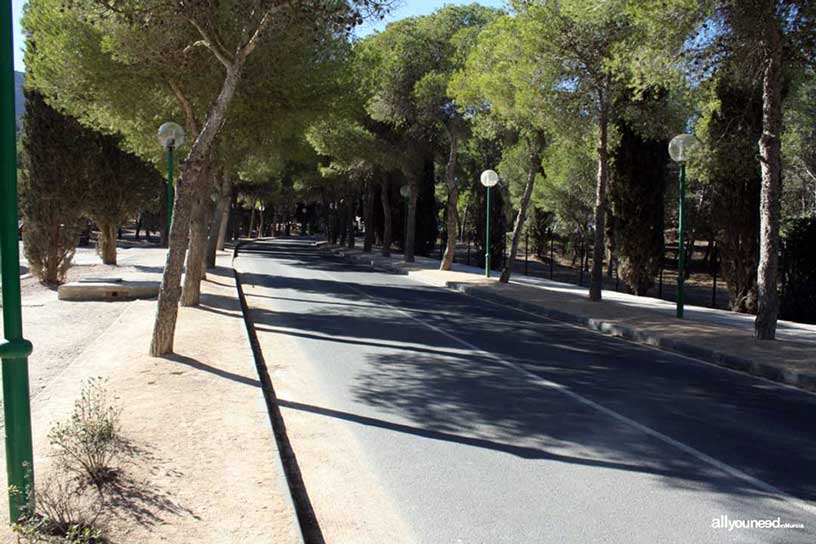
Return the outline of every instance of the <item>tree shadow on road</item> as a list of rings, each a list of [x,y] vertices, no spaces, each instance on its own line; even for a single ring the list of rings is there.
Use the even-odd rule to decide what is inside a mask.
[[[243,283],[264,286],[268,291],[247,293],[249,300],[259,296],[252,313],[258,331],[290,335],[315,344],[329,355],[341,346],[357,346],[365,364],[353,374],[352,401],[394,418],[392,422],[322,407],[298,407],[365,425],[512,454],[525,458],[544,458],[572,464],[591,465],[661,476],[667,486],[710,491],[740,497],[769,496],[755,485],[726,473],[696,456],[626,423],[627,419],[778,487],[800,499],[816,500],[816,444],[812,422],[816,401],[797,394],[785,396],[762,382],[658,351],[486,303],[447,290],[411,284],[337,258],[321,256],[313,248],[259,248],[256,255],[274,258],[301,269],[336,273],[316,278],[291,275],[242,274]],[[340,364],[334,356],[327,356],[321,364]],[[618,420],[602,410],[618,413]]]

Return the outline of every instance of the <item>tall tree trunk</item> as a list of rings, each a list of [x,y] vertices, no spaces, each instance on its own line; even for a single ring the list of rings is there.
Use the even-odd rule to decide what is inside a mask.
[[[330,203],[324,191],[321,191],[321,198],[322,204],[318,211],[319,217],[325,231],[325,234],[328,242],[331,243],[332,236],[331,213]]]
[[[348,249],[354,249],[355,245],[355,209],[356,200],[353,196],[353,192],[349,192],[346,198],[347,203],[346,210],[346,219],[345,224],[348,234]]]
[[[779,21],[775,14],[770,13],[766,19],[767,25],[764,32],[765,50],[767,55],[763,78],[763,132],[759,142],[762,174],[762,181],[760,201],[760,250],[757,277],[758,294],[757,305],[757,316],[755,322],[755,338],[762,340],[773,340],[775,336],[779,307],[778,282],[778,266],[780,215],[782,188],[781,167],[782,91],[783,78],[782,71],[782,37]]]
[[[463,214],[462,220],[460,224],[459,233],[459,241],[463,244],[466,240],[466,235],[465,231],[471,204],[471,198],[468,198]]]
[[[406,177],[408,178],[408,184],[410,191],[408,203],[407,232],[405,236],[404,262],[411,263],[415,261],[416,218],[416,214],[418,194],[418,180],[415,172],[411,171]]]
[[[252,207],[250,213],[250,218],[249,229],[247,235],[250,238],[254,235],[252,234],[255,228],[255,219],[256,215],[255,202],[253,202]]]
[[[510,253],[506,261],[500,277],[500,282],[504,283],[508,283],[511,276],[514,263],[517,254],[522,232],[526,221],[529,204],[534,188],[536,177],[540,171],[543,174],[541,163],[544,144],[544,134],[538,133],[529,141],[528,162],[528,174],[518,213],[514,223]]]
[[[606,190],[608,175],[608,151],[607,138],[608,126],[608,98],[605,90],[599,90],[599,139],[597,152],[598,156],[598,168],[594,217],[595,229],[594,236],[593,259],[589,297],[593,301],[600,301],[602,297],[603,277],[603,260],[605,248],[604,240],[606,197]]]
[[[365,226],[365,234],[363,250],[366,253],[371,253],[374,239],[374,228],[373,223],[374,209],[375,187],[373,180],[369,179],[366,183],[365,187],[366,195],[363,213],[364,217],[363,219]]]
[[[611,279],[616,265],[616,239],[615,235],[616,219],[612,213],[610,206],[607,206],[606,217],[606,231],[605,235],[606,239],[607,269],[606,273],[607,277]],[[611,184],[607,188],[607,192],[612,191]]]
[[[208,190],[198,191],[194,198],[190,227],[190,238],[184,278],[184,285],[181,300],[181,306],[192,307],[198,306],[200,299],[200,288],[201,282],[204,277],[204,262],[206,251],[208,228],[208,219],[210,215],[210,197]]]
[[[205,189],[206,169],[214,142],[224,123],[228,107],[233,98],[240,78],[242,64],[227,69],[219,95],[208,112],[207,119],[203,129],[193,144],[190,152],[184,162],[181,178],[177,184],[176,195],[173,212],[173,220],[169,236],[169,245],[158,300],[157,310],[150,350],[150,354],[156,357],[172,353],[178,310],[178,304],[181,294],[181,278],[185,252],[188,245],[191,210],[194,195]]]
[[[384,224],[383,232],[382,255],[386,257],[390,256],[392,240],[392,213],[390,200],[388,176],[383,176],[381,183],[381,202],[383,210]]]
[[[223,244],[226,233],[231,195],[232,191],[232,183],[229,174],[222,177],[220,192],[218,202],[215,207],[209,231],[209,235],[207,243],[206,264],[208,269],[215,269],[217,252],[219,248],[219,244]]]
[[[204,261],[206,270],[214,269],[216,265],[218,238],[223,225],[226,221],[223,211],[228,206],[222,204],[222,197],[219,196],[219,199],[215,206],[211,206],[212,214],[209,223]]]
[[[225,211],[225,218],[222,223],[219,235],[217,248],[220,252],[224,250],[227,236],[229,233],[231,241],[234,237],[234,229],[230,225],[235,222],[236,215],[234,212],[237,202],[237,194],[233,189],[230,196],[230,203]],[[232,185],[231,179],[230,184]]]
[[[346,223],[346,214],[347,212],[345,199],[340,199],[343,201],[337,203],[335,210],[335,230],[339,236],[339,245],[344,246],[347,242],[348,229]]]
[[[455,176],[456,171],[458,144],[458,136],[454,130],[449,130],[450,146],[449,159],[446,168],[446,176],[449,192],[447,204],[447,241],[446,246],[440,266],[440,270],[450,270],[453,262],[456,250],[458,229],[458,189]]]
[[[266,207],[262,206],[259,210],[259,220],[258,235],[255,237],[263,237],[264,235],[265,221],[265,217]]]
[[[117,236],[117,225],[110,222],[98,222],[99,229],[99,254],[104,264],[109,265],[117,265],[117,248],[116,244]]]

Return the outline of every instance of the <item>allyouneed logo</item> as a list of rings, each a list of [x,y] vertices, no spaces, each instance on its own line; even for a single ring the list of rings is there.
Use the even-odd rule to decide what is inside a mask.
[[[726,529],[730,531],[737,529],[800,529],[804,528],[804,524],[800,523],[792,523],[782,522],[781,518],[769,519],[731,519],[726,515],[722,515],[713,519],[711,525],[713,529]]]

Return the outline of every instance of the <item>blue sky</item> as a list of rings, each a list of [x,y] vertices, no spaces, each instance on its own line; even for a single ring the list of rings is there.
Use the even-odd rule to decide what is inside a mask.
[[[403,0],[400,4],[384,21],[367,23],[357,30],[357,34],[362,36],[374,31],[379,31],[384,29],[387,23],[407,17],[428,14],[445,5],[459,5],[471,3],[475,0]],[[15,70],[24,71],[23,56],[24,38],[20,26],[20,21],[26,0],[12,0],[14,24],[14,58]],[[476,0],[476,3],[494,7],[504,7],[505,0]]]
[[[366,23],[357,29],[356,33],[362,36],[374,31],[382,31],[388,23],[408,17],[429,14],[446,5],[463,5],[473,3],[499,8],[504,7],[506,0],[402,0],[394,11],[388,15],[384,21]]]
[[[22,17],[22,10],[25,0],[12,0],[14,27],[13,31],[14,53],[14,62],[15,70],[19,71],[23,71],[24,69],[22,48],[24,43],[24,38],[21,31],[20,24],[20,20]]]

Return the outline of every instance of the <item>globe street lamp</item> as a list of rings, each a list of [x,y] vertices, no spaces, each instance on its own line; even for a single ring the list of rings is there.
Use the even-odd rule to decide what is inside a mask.
[[[13,47],[11,2],[3,2],[0,13],[0,275],[3,279],[2,284],[3,337],[0,341],[0,358],[2,362],[2,380],[5,426],[5,444],[10,521],[16,522],[31,504],[34,496],[27,491],[33,490],[33,460],[29,390],[28,357],[33,349],[31,343],[24,339],[22,332],[21,297],[19,274],[19,260],[16,164],[16,127],[14,106]]]
[[[490,220],[491,198],[491,188],[495,186],[499,180],[498,174],[492,170],[486,170],[481,175],[480,182],[487,189],[486,204],[486,236],[485,269],[485,277],[490,278],[490,264],[491,260],[490,245]]]
[[[403,215],[404,221],[404,247],[403,251],[404,255],[407,251],[408,239],[408,204],[411,191],[410,186],[406,184],[400,187],[400,194],[403,198],[404,206],[404,211]]]
[[[160,126],[158,133],[158,139],[159,143],[162,147],[167,149],[168,157],[167,203],[168,208],[167,223],[168,234],[172,221],[172,212],[174,196],[173,191],[173,148],[180,147],[184,142],[185,133],[181,126],[173,122],[166,122]]]
[[[685,165],[696,149],[698,142],[694,135],[687,134],[680,134],[672,139],[669,145],[670,158],[679,164],[680,171],[679,178],[678,223],[678,267],[676,316],[682,319],[684,315],[684,283],[685,275],[684,212],[684,208],[686,184],[686,176]]]

